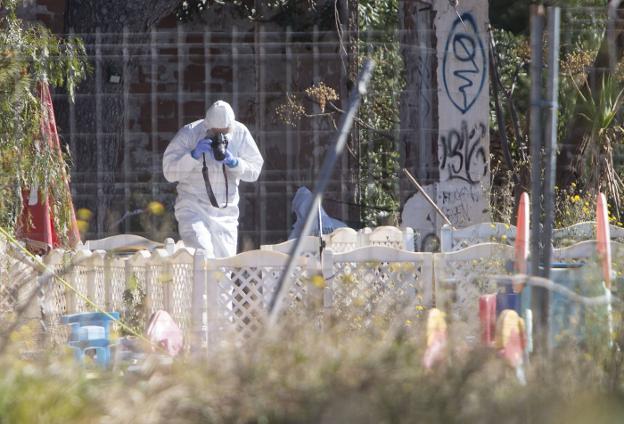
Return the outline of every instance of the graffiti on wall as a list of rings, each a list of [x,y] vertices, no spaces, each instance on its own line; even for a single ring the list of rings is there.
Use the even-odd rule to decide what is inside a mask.
[[[479,208],[482,200],[482,195],[480,187],[462,185],[452,188],[439,188],[438,192],[437,201],[447,218],[457,226],[465,226],[470,224],[471,217],[474,213],[475,208]]]
[[[477,100],[483,89],[487,72],[487,61],[486,52],[473,15],[469,13],[465,13],[453,22],[445,45],[442,76],[445,92],[452,103],[463,115],[469,110]]]
[[[440,206],[454,225],[463,226],[487,220],[489,180],[489,113],[488,56],[486,34],[488,10],[487,2],[476,0],[465,0],[462,4],[463,12],[459,17],[454,8],[447,7],[441,2],[436,23],[436,30],[440,43],[437,48],[440,67],[438,71],[439,91],[438,114],[439,118],[438,153],[440,176],[437,197]]]
[[[440,168],[448,173],[448,179],[452,180],[456,179],[464,181],[470,184],[478,184],[482,178],[486,176],[488,171],[488,161],[484,144],[487,134],[487,125],[481,122],[473,125],[469,129],[467,121],[463,120],[460,125],[460,129],[452,129],[447,131],[446,135],[441,135],[441,145],[442,151],[441,155]]]
[[[462,0],[460,16],[454,6],[444,1],[433,2],[437,65],[437,120],[437,152],[439,181],[431,185],[432,197],[455,226],[462,227],[489,220],[489,84],[488,79],[489,65],[487,32],[488,22],[488,2],[481,0]],[[423,239],[432,234],[438,234],[443,221],[421,203],[425,200],[414,194],[405,205],[402,215],[404,225],[412,226],[419,231]]]

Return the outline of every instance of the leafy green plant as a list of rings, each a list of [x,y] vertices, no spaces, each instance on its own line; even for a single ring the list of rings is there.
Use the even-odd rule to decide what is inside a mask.
[[[52,201],[52,212],[59,235],[64,235],[69,224],[70,212],[66,199],[70,195],[62,181],[63,172],[67,173],[67,164],[41,135],[41,101],[38,91],[38,83],[45,78],[53,86],[64,86],[73,100],[76,85],[85,75],[88,70],[86,63],[84,46],[80,40],[73,37],[62,39],[56,37],[40,25],[27,25],[15,16],[17,0],[3,2],[5,15],[0,18],[0,226],[14,230],[22,210],[22,191],[38,187],[40,193],[49,194]]]
[[[580,116],[590,123],[590,132],[586,134],[581,143],[581,153],[578,158],[578,168],[582,170],[587,188],[594,195],[601,191],[607,192],[619,216],[621,208],[620,197],[624,188],[624,184],[614,165],[614,150],[624,134],[624,129],[616,118],[622,102],[624,91],[619,82],[608,74],[601,81],[601,87],[596,97],[593,93],[590,85],[585,79],[584,89],[577,85],[578,94],[581,101],[581,111]]]
[[[132,329],[134,333],[143,334],[146,326],[146,295],[144,289],[140,286],[136,275],[132,274],[127,282],[126,287],[122,295],[123,305],[122,321]],[[133,335],[133,333],[122,327],[121,332],[122,335]]]

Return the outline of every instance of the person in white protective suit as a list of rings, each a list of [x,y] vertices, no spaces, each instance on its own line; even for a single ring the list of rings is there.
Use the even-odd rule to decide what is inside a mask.
[[[252,182],[258,179],[264,161],[248,129],[241,123],[235,120],[235,115],[230,105],[220,99],[208,108],[205,118],[186,125],[179,130],[166,149],[163,159],[164,176],[168,181],[177,183],[177,197],[175,205],[175,215],[178,222],[180,236],[187,246],[205,249],[208,257],[217,258],[235,255],[237,251],[239,200],[238,186],[240,181]],[[224,135],[228,146],[221,161],[216,159],[213,144],[217,140],[224,140],[220,134]]]

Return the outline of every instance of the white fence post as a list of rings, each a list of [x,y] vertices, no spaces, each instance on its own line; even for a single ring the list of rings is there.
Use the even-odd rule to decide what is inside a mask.
[[[325,249],[322,254],[322,272],[325,282],[323,302],[324,310],[329,312],[333,306],[333,288],[334,284],[333,275],[334,252],[330,249]]]
[[[407,227],[403,229],[404,239],[404,249],[412,252],[416,251],[414,242],[415,240],[414,231],[411,227]]]
[[[87,267],[88,265],[86,276],[87,274],[86,285],[86,295],[87,299],[97,304],[95,300],[96,295],[96,291],[98,280],[98,276],[99,270],[103,268],[102,251],[95,251],[87,261]],[[77,311],[75,312],[84,312],[89,310],[90,306],[86,301],[83,306],[83,310]]]
[[[91,254],[91,252],[82,250],[78,250],[72,257],[71,265],[71,269],[68,276],[70,285],[75,289],[73,290],[66,288],[65,302],[66,300],[66,314],[72,314],[76,312],[76,295],[75,291],[78,287],[78,282],[80,278],[80,271],[79,267],[81,261],[84,261],[86,257]]]
[[[440,252],[448,252],[452,251],[452,227],[447,224],[442,226],[440,234]]]
[[[203,346],[205,338],[204,323],[203,319],[205,307],[207,275],[206,264],[206,252],[202,249],[198,249],[195,253],[193,263],[193,282],[191,298],[191,322],[190,326],[191,334],[191,339],[190,344],[191,350],[197,352]]]
[[[175,252],[175,243],[173,239],[171,238],[167,238],[164,243],[165,245],[165,249],[167,253],[168,256],[172,256]]]
[[[114,256],[110,255],[106,255],[103,260],[104,260],[103,290],[104,290],[103,308],[106,312],[111,311],[112,301],[112,285],[113,277],[112,266],[115,260]]]

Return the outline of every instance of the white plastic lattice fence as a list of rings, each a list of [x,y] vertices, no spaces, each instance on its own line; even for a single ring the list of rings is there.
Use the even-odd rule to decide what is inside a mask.
[[[38,287],[38,273],[33,265],[33,261],[29,258],[12,248],[3,236],[0,236],[0,330],[8,329],[10,325],[18,328],[23,325],[32,322],[38,321],[38,313],[37,302],[32,302],[27,309],[27,302],[31,296],[35,295]],[[18,308],[21,312],[19,316],[15,313]]]
[[[413,229],[408,227],[402,229],[392,226],[381,226],[375,228],[370,232],[366,232],[364,238],[362,247],[367,246],[379,246],[392,247],[397,249],[401,249],[409,251],[414,251],[415,242]]]
[[[552,239],[553,246],[558,247],[563,247],[572,245],[582,241],[596,239],[596,221],[586,221],[562,228],[553,230]],[[612,225],[610,225],[610,234],[611,240],[622,242],[624,242],[624,228]]]
[[[45,262],[55,269],[67,269],[67,263],[74,265],[64,277],[77,290],[87,296],[101,309],[122,312],[128,307],[124,293],[139,288],[144,322],[157,309],[167,310],[188,335],[200,337],[209,343],[221,341],[225,332],[233,332],[239,340],[249,337],[266,322],[268,308],[288,259],[286,254],[273,251],[253,251],[222,259],[206,259],[204,251],[179,248],[172,255],[165,249],[138,252],[131,256],[120,257],[102,252],[82,251],[71,253],[55,250],[45,257]],[[453,321],[468,325],[469,334],[477,334],[478,295],[495,291],[490,275],[508,274],[513,256],[513,247],[498,243],[484,243],[457,251],[434,254],[412,252],[385,246],[370,246],[341,253],[326,248],[323,258],[323,274],[326,280],[325,307],[334,310],[349,310],[365,321],[368,314],[383,311],[385,307],[411,303],[424,306],[434,305],[451,311]],[[92,310],[90,306],[59,282],[44,289],[42,305],[46,324],[53,333],[58,330],[61,315]],[[318,306],[319,294],[310,295],[313,285],[308,284],[310,267],[318,261],[302,256],[298,259],[289,293],[290,310],[300,307]],[[595,244],[586,242],[575,254],[571,248],[555,250],[554,260],[586,257],[595,251]]]
[[[251,336],[266,322],[268,309],[275,292],[276,286],[287,264],[288,255],[277,252],[257,250],[242,253],[230,258],[206,260],[207,291],[206,289],[208,342],[214,344],[223,333],[235,333],[243,338]],[[298,257],[288,295],[287,308],[295,308],[306,305],[308,288],[306,273],[309,261],[303,257]]]
[[[369,246],[384,246],[413,251],[415,246],[414,233],[413,228],[406,228],[402,229],[391,226],[381,226],[373,229],[367,228],[357,231],[346,227],[338,228],[331,233],[323,236],[326,249],[331,249],[336,253],[345,252],[359,248]],[[301,255],[310,258],[320,259],[320,241],[318,237],[310,236],[306,236],[303,241]],[[279,244],[269,245],[261,245],[260,250],[274,251],[289,254],[295,242],[294,238]]]
[[[302,242],[301,255],[307,258],[314,258],[318,259],[320,255],[320,241],[319,237],[313,236],[305,236]],[[296,241],[294,238],[281,243],[272,245],[261,245],[259,250],[279,252],[286,254],[290,253]]]
[[[477,244],[494,242],[512,246],[516,237],[516,227],[509,224],[493,222],[475,224],[464,228],[454,229],[446,223],[441,230],[441,252],[448,252],[456,251]]]
[[[330,249],[323,252],[323,275],[326,281],[325,306],[333,314],[350,317],[356,325],[368,325],[372,315],[383,316],[411,304],[423,307],[431,305],[433,280],[433,257],[431,253],[416,253],[385,246],[369,246],[342,253],[335,253]]]
[[[512,263],[514,256],[514,247],[498,243],[484,243],[475,245],[453,252],[434,253],[435,297],[435,303],[437,307],[450,312],[454,325],[465,325],[464,334],[478,336],[478,299],[480,295],[498,292],[496,285],[489,276],[496,275],[508,275],[512,273]]]

